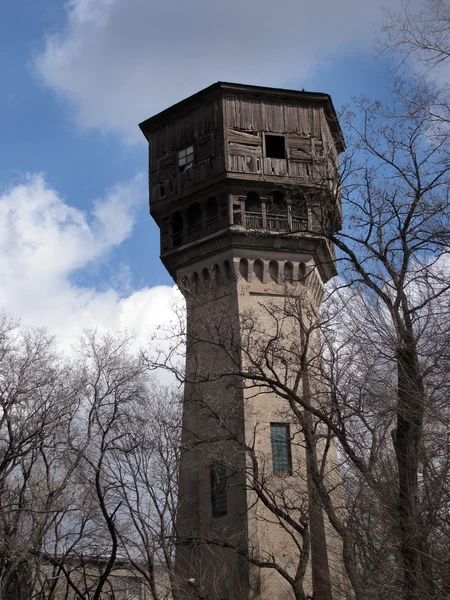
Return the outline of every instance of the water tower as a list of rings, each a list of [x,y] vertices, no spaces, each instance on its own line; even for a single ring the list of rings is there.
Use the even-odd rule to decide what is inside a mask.
[[[310,318],[319,311],[324,284],[336,274],[334,252],[325,235],[327,228],[339,229],[341,212],[335,188],[339,154],[345,147],[331,98],[326,94],[218,82],[142,123],[140,127],[149,143],[150,212],[161,230],[161,259],[187,300],[187,353],[177,531],[176,571],[181,598],[278,600],[295,598],[293,587],[270,562],[294,578],[301,565],[301,550],[284,520],[264,504],[264,499],[255,488],[255,465],[268,493],[289,498],[290,507],[284,507],[292,519],[304,518],[306,501],[310,542],[305,591],[320,600],[339,599],[342,582],[339,545],[313,493],[304,445],[299,437],[298,424],[281,396],[264,386],[257,390],[241,373],[250,369],[253,358],[248,328],[260,328],[260,337],[274,332],[273,318],[278,310],[281,320],[287,299],[296,297]],[[298,347],[303,343],[298,331]]]

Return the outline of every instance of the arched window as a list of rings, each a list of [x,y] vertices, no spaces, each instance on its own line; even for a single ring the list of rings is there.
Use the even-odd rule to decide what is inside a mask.
[[[233,277],[233,273],[232,268],[229,261],[227,260],[225,261],[224,262],[224,266],[225,274],[227,282],[228,282],[232,281]]]
[[[202,211],[201,207],[199,203],[194,203],[189,206],[187,213],[187,229],[188,241],[192,241],[199,238],[202,233]]]
[[[308,229],[308,210],[307,197],[301,193],[291,198],[291,208],[292,230],[295,231],[304,231]]]
[[[211,279],[210,276],[210,274],[208,268],[205,267],[202,272],[203,281],[205,288],[209,288]]]
[[[241,259],[239,265],[239,271],[241,276],[246,280],[248,280],[248,261],[245,259]]]
[[[262,218],[262,204],[259,195],[255,192],[249,192],[246,197],[245,202],[245,211],[246,227],[251,228],[255,228],[257,229],[262,228],[263,223]]]
[[[264,272],[264,265],[262,261],[257,259],[254,263],[253,267],[253,271],[255,275],[259,280],[259,281],[263,282]]]
[[[164,217],[161,222],[160,228],[161,236],[161,249],[164,251],[169,249],[170,245],[170,222],[169,217]]]
[[[284,194],[279,190],[275,190],[270,193],[268,197],[267,207],[267,211],[274,214],[285,213],[287,212],[287,206],[285,200]]]
[[[206,233],[212,233],[218,230],[219,226],[218,204],[216,198],[212,197],[213,198],[209,198],[206,204]]]
[[[219,287],[222,283],[222,277],[219,265],[215,263],[212,268],[212,279],[215,286],[215,287]]]
[[[284,281],[287,282],[292,282],[293,280],[293,266],[291,262],[286,262],[284,265]]]
[[[193,272],[192,277],[192,290],[194,293],[198,293],[199,289],[200,279],[199,281],[199,276],[197,272]]]
[[[299,268],[299,277],[300,281],[304,281],[306,277],[306,267],[305,263],[300,263]]]
[[[277,261],[270,261],[269,266],[269,274],[272,280],[278,283],[279,268],[278,263]]]
[[[184,224],[182,215],[178,211],[172,216],[171,227],[172,247],[176,247],[181,245],[183,241],[183,226]]]
[[[252,191],[247,193],[245,203],[245,207],[246,211],[255,212],[261,212],[262,206],[259,194]]]
[[[266,207],[267,219],[267,226],[269,230],[277,231],[282,230],[289,230],[288,221],[287,206],[283,192],[276,190],[269,194],[269,195]]]

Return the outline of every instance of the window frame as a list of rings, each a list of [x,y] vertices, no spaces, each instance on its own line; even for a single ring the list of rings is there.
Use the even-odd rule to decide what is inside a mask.
[[[288,153],[286,135],[282,134],[278,134],[269,132],[264,132],[264,157],[276,160],[288,160]],[[268,138],[280,138],[283,140],[284,150],[284,156],[272,156],[268,155],[267,148],[267,144]]]
[[[270,433],[272,457],[272,471],[275,476],[292,476],[292,457],[291,444],[290,423],[271,422],[270,425]],[[284,432],[283,439],[276,439],[276,430]],[[282,464],[286,465],[287,469],[281,468]]]
[[[181,173],[182,172],[189,169],[193,166],[194,160],[194,147],[195,146],[191,145],[179,151],[178,152],[178,167]]]
[[[211,506],[211,515],[214,517],[220,517],[226,515],[228,511],[227,488],[227,480],[226,467],[220,463],[213,463],[210,467],[210,484]]]

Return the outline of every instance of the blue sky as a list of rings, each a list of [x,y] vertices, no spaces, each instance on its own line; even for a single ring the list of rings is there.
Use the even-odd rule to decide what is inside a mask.
[[[169,318],[170,306],[181,301],[159,260],[158,230],[148,215],[147,178],[147,149],[137,124],[160,110],[218,80],[330,92],[337,110],[360,93],[382,98],[387,92],[387,59],[377,56],[375,41],[377,26],[383,18],[380,4],[362,0],[317,0],[314,5],[308,0],[228,0],[227,4],[202,0],[128,0],[17,0],[3,4],[0,25],[0,132],[0,305],[27,325],[44,325],[70,343],[84,327],[127,327],[149,337],[156,326]],[[390,8],[400,7],[400,0],[391,0]]]

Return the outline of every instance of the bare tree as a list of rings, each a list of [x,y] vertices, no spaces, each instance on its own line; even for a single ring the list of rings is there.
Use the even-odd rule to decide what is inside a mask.
[[[119,486],[118,495],[123,503],[123,527],[118,531],[128,558],[134,568],[146,580],[152,599],[159,600],[175,597],[176,584],[174,570],[175,518],[177,503],[177,489],[180,436],[180,407],[179,394],[172,389],[157,386],[148,391],[146,398],[142,401],[133,403],[129,408],[134,414],[133,422],[127,432],[128,451],[115,454],[114,460]]]
[[[23,331],[10,319],[3,314],[0,323],[0,522],[1,533],[0,556],[0,595],[21,597],[21,588],[25,598],[30,593],[35,569],[35,555],[40,552],[43,538],[57,517],[62,496],[68,484],[67,471],[60,466],[64,464],[67,448],[61,441],[70,438],[73,432],[77,390],[69,385],[71,377],[70,370],[58,360],[54,341],[42,330]]]
[[[146,367],[130,349],[130,340],[124,336],[89,332],[81,340],[77,352],[76,372],[79,406],[77,413],[77,436],[66,441],[70,461],[74,467],[71,485],[61,517],[55,523],[53,534],[46,536],[43,557],[66,579],[69,593],[79,598],[97,599],[111,587],[111,579],[117,566],[121,565],[126,555],[120,539],[119,530],[121,526],[123,498],[118,493],[121,485],[116,473],[117,460],[135,448],[130,445],[129,431],[132,420],[131,406],[146,399],[148,384],[146,377]]]
[[[400,12],[386,10],[386,18],[380,39],[381,53],[390,53],[396,64],[393,82],[396,90],[411,106],[410,111],[417,109],[421,119],[426,119],[434,124],[433,135],[446,137],[450,119],[449,106],[448,63],[450,56],[450,8],[446,0],[428,0],[420,6],[406,3]]]
[[[126,587],[145,586],[156,600],[170,597],[172,585],[173,525],[177,481],[178,423],[176,393],[167,389],[157,388],[144,360],[126,335],[86,332],[73,355],[60,359],[54,341],[42,330],[26,331],[4,315],[0,324],[0,487],[0,523],[2,538],[0,549],[0,598],[79,598],[84,600],[105,597],[123,597]]]

